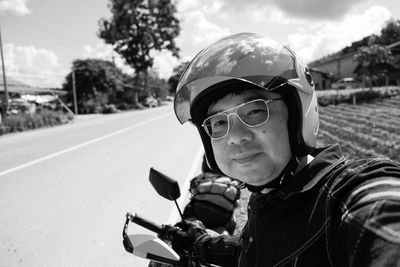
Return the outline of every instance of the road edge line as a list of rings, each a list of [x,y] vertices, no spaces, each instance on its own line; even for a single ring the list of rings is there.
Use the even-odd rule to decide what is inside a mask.
[[[51,154],[37,159],[6,170],[1,172],[0,173],[0,177],[2,176],[19,170],[36,164],[44,161],[58,156],[78,149],[86,146],[109,138],[127,131],[144,125],[150,123],[154,121],[170,115],[170,113],[167,113],[140,123],[133,125],[117,131],[108,134],[77,145],[71,147]]]
[[[194,177],[196,173],[195,172],[199,169],[204,152],[203,147],[201,146],[198,151],[194,159],[191,167],[185,179],[185,183],[184,183],[183,187],[186,193],[177,200],[178,205],[182,211],[183,213],[183,208],[185,203],[189,200],[189,195],[190,193],[188,189],[190,185],[190,180]],[[181,220],[180,216],[176,208],[174,208],[171,213],[168,220],[168,224],[174,224]]]

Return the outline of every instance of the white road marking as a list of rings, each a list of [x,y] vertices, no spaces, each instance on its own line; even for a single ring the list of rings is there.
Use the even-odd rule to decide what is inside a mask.
[[[100,137],[66,149],[37,159],[4,171],[0,172],[0,177],[2,176],[16,171],[36,164],[44,161],[61,155],[78,149],[89,145],[106,139],[120,134],[147,124],[170,115],[172,113],[167,113],[142,122],[125,128]]]
[[[185,183],[182,188],[184,188],[186,194],[180,197],[177,202],[179,206],[183,213],[183,206],[188,199],[189,190],[186,190],[189,188],[190,180],[196,175],[196,171],[198,170],[204,153],[202,145],[196,155],[193,162],[191,167],[185,180]],[[167,222],[169,224],[174,224],[179,221],[181,220],[180,216],[176,208],[174,208]]]

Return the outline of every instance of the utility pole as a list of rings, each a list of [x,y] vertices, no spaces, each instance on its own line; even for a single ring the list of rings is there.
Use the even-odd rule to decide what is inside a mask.
[[[0,31],[0,47],[1,57],[2,67],[3,77],[4,91],[4,95],[2,107],[1,112],[1,118],[3,121],[7,113],[8,105],[8,99],[9,99],[7,87],[6,76],[5,69],[3,52],[1,34],[1,29]]]
[[[76,70],[72,69],[72,84],[73,94],[74,108],[74,112],[76,116],[78,113],[77,98],[76,94],[75,79],[75,71]]]

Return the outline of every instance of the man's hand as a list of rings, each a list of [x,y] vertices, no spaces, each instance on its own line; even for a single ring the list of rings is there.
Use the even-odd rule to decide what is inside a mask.
[[[162,239],[171,241],[173,249],[177,251],[184,250],[193,251],[193,244],[197,238],[207,233],[206,229],[202,222],[193,218],[180,223],[175,226],[171,226],[165,225],[163,230],[158,236]]]
[[[190,189],[191,194],[193,199],[208,202],[218,206],[228,211],[232,211],[237,205],[237,202],[240,196],[239,182],[233,179],[213,173],[202,173],[191,180]]]

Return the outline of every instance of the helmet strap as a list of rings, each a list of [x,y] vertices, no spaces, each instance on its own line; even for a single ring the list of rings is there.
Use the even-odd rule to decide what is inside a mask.
[[[245,184],[245,187],[250,191],[254,193],[258,193],[267,188],[268,189],[277,189],[279,188],[286,183],[289,179],[295,175],[296,170],[300,164],[300,160],[295,156],[292,156],[288,163],[282,171],[276,178],[264,185],[259,186],[255,186],[247,184]]]

